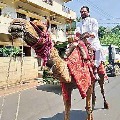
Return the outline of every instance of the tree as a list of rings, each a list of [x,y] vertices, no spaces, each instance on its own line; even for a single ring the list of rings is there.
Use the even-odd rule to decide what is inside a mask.
[[[120,34],[120,25],[118,25],[114,27],[111,31],[116,34]]]
[[[106,33],[106,28],[102,26],[100,26],[98,32],[99,37],[102,38]]]
[[[76,20],[78,22],[79,22],[83,19],[81,17],[77,17]]]
[[[120,47],[120,26],[116,25],[118,26],[113,27],[115,28],[109,29],[108,28],[101,26],[99,28],[99,33],[98,31],[99,37],[99,38],[102,44],[110,45],[111,44],[116,45]]]

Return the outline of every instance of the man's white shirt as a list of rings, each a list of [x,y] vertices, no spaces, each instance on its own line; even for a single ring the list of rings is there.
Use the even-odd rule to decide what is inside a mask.
[[[95,38],[88,38],[88,40],[91,44],[92,47],[96,50],[97,50],[101,49],[100,40],[99,42],[98,33],[98,23],[96,19],[94,18],[88,17],[84,19],[82,19],[82,20],[77,26],[75,32],[80,32],[78,33],[82,34],[86,32],[94,34]]]

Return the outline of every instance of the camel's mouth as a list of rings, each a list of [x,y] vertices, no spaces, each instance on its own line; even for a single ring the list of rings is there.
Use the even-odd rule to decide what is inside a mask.
[[[24,22],[20,22],[17,18],[16,22],[14,19],[12,22],[11,21],[8,31],[12,36],[14,38],[22,38],[22,35],[24,34],[22,34],[24,30],[23,31]]]
[[[8,31],[12,36],[14,39],[17,38],[23,38],[23,40],[27,32],[28,33],[32,35],[34,36],[32,37],[39,38],[40,36],[38,35],[38,31],[44,32],[43,31],[45,28],[45,24],[43,27],[43,24],[39,24],[38,26],[38,22],[36,25],[36,22],[30,22],[26,20],[19,18],[15,19],[10,23],[10,25]],[[36,26],[36,30],[35,27],[34,26]]]
[[[37,22],[31,22],[30,20],[30,22],[26,20],[20,18],[16,18],[18,19],[15,19],[10,23],[9,30],[8,30],[11,35],[13,39],[21,38],[28,44],[26,45],[32,46],[36,44],[38,40],[42,37],[42,33],[44,33],[45,28],[48,28],[43,24],[37,24],[40,22],[35,23]]]

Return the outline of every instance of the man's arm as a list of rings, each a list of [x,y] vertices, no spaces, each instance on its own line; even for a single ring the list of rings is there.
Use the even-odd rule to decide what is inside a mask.
[[[90,37],[93,38],[97,37],[98,35],[98,23],[96,19],[92,18],[91,23],[92,21],[92,30],[90,34]]]

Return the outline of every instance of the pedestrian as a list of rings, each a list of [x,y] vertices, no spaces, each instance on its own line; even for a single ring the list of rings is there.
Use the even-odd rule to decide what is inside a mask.
[[[87,41],[90,43],[92,48],[95,52],[95,64],[94,62],[95,66],[95,75],[96,79],[99,79],[98,72],[97,74],[97,69],[101,63],[104,59],[102,52],[102,48],[98,37],[98,23],[96,19],[91,17],[90,16],[90,12],[88,7],[87,6],[83,6],[80,10],[81,18],[82,18],[81,22],[77,25],[76,30],[75,32],[78,33],[82,34],[87,33],[89,33],[87,37]]]

